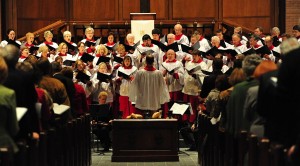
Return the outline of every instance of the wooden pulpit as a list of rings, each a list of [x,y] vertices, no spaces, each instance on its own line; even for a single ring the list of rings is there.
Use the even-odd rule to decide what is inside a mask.
[[[112,121],[112,144],[113,152],[111,162],[138,162],[171,161],[179,161],[178,152],[178,130],[177,119],[118,119]]]

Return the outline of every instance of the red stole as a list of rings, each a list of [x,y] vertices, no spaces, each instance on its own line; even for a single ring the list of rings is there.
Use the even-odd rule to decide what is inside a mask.
[[[152,66],[146,65],[144,69],[147,71],[155,71],[157,69]]]
[[[183,34],[179,35],[175,35],[175,40],[180,40],[180,38],[181,38]]]

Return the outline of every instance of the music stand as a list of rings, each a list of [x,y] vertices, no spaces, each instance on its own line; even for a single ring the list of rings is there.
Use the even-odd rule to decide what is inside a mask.
[[[170,117],[172,115],[176,115],[180,116],[178,118],[178,123],[180,118],[182,121],[182,116],[185,114],[191,114],[194,112],[190,109],[192,108],[189,102],[177,101],[172,101],[168,103],[169,109],[168,116]],[[180,151],[179,144],[179,138],[180,132],[179,132],[181,127],[178,127],[178,153],[181,154],[187,154],[185,155],[190,156],[189,154],[183,151]],[[171,107],[170,109],[170,105],[172,105]]]
[[[89,110],[93,121],[94,120],[98,122],[98,121],[102,118],[108,117],[110,113],[109,109],[110,109],[109,105],[107,104],[90,104],[89,106]],[[95,151],[100,152],[99,155],[105,155],[104,152],[100,151],[99,148],[99,144],[98,144],[100,140],[99,139],[98,137],[97,140],[97,150]],[[92,130],[92,134],[94,134],[93,132],[93,128]],[[92,129],[94,126],[95,125],[92,125]],[[98,125],[97,123],[96,125]]]

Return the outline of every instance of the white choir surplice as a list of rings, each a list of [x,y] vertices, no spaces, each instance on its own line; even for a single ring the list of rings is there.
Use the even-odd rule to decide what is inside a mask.
[[[177,73],[179,78],[180,79],[175,79],[173,75],[167,72],[166,76],[165,77],[167,83],[168,91],[171,92],[181,91],[184,83],[184,71],[183,64],[179,61],[176,60],[175,62],[168,62],[168,60],[165,61],[167,62],[163,62],[162,66],[166,68],[168,69],[166,70],[174,70],[174,73]]]
[[[140,69],[136,74],[135,78],[132,83],[129,89],[129,100],[136,103],[135,107],[142,110],[157,110],[161,108],[161,104],[163,104],[167,102],[169,102],[170,98],[163,76],[161,72],[157,70],[152,71],[148,71],[144,69]]]
[[[191,61],[185,64],[185,68],[186,68],[184,75],[184,86],[182,90],[183,93],[189,95],[194,96],[198,96],[202,86],[204,77],[207,76],[201,71],[207,69],[207,66],[205,62],[203,61],[199,63],[195,63]],[[191,69],[196,70],[192,73],[197,75],[197,78],[192,77],[188,72],[188,69]]]

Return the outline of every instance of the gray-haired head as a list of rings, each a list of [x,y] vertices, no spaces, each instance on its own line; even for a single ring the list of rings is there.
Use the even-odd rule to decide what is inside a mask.
[[[286,54],[291,51],[300,47],[299,43],[296,38],[292,37],[290,38],[289,38],[281,43],[280,47],[281,51],[281,52],[283,55]]]
[[[242,63],[242,67],[247,77],[248,77],[252,76],[256,68],[260,63],[262,60],[262,59],[259,55],[255,54],[251,54],[251,55],[246,56]]]

